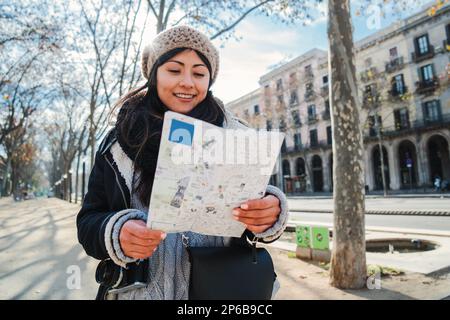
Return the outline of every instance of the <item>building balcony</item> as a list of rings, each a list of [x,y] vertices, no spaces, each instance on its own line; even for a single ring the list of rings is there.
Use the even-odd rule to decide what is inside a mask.
[[[313,90],[312,90],[305,92],[304,98],[306,102],[310,102],[314,100],[316,96],[315,95],[315,94]]]
[[[404,66],[404,59],[403,57],[399,57],[394,59],[386,63],[385,68],[386,73],[392,73],[401,70]]]
[[[408,121],[402,121],[404,122],[399,122],[395,124],[395,130],[397,131],[408,130],[411,126],[410,122]]]
[[[369,127],[368,134],[370,137],[376,137],[377,135],[377,129],[373,127],[371,127],[370,129]]]
[[[298,106],[299,106],[299,102],[297,101],[292,101],[289,103],[289,107],[292,108],[294,108]]]
[[[381,104],[380,94],[376,92],[374,93],[364,93],[363,96],[362,107],[368,109],[376,108],[380,106]]]
[[[419,94],[430,94],[434,92],[439,86],[439,82],[437,77],[433,77],[432,79],[424,81],[420,81],[416,82],[416,93]]]
[[[311,144],[306,144],[298,145],[287,147],[285,149],[282,153],[283,155],[294,154],[301,152],[305,152],[309,150],[316,149],[328,149],[332,147],[333,146],[327,142],[329,141],[325,140],[321,140]]]
[[[372,67],[368,69],[361,72],[360,74],[360,78],[363,83],[368,82],[374,80],[378,75],[378,71],[376,67]]]
[[[312,71],[308,72],[305,72],[304,76],[304,80],[306,81],[310,81],[314,79],[314,75]]]
[[[321,149],[326,149],[331,147],[331,143],[330,145],[327,140],[321,140],[310,144],[310,145],[306,147],[309,149],[318,149],[323,148]]]
[[[329,94],[329,86],[330,85],[326,84],[322,86],[321,89],[320,93],[322,97],[327,97]]]
[[[293,121],[292,123],[295,128],[298,128],[302,126],[302,125],[301,121]]]
[[[308,116],[308,124],[313,124],[317,122],[318,120],[317,116],[315,115],[310,115],[312,116]]]
[[[422,131],[435,130],[441,128],[447,128],[450,124],[450,114],[446,114],[438,117],[429,119],[429,118],[422,119],[411,122],[405,123],[401,125],[397,125],[388,127],[383,127],[381,133],[382,139],[386,139],[393,138],[404,135],[413,134]],[[365,142],[375,140],[377,139],[376,129],[371,127],[364,138]]]
[[[414,63],[418,63],[425,60],[433,58],[435,54],[435,50],[434,46],[431,45],[430,44],[429,49],[426,53],[422,53],[416,52],[411,53],[412,60]]]
[[[396,87],[388,91],[388,97],[387,95],[388,100],[392,101],[393,102],[397,102],[403,100],[403,99],[405,95],[408,91],[408,87],[404,85],[403,90],[404,91],[398,91]]]

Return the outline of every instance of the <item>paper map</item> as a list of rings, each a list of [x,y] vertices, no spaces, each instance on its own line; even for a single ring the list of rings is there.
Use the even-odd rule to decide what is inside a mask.
[[[162,230],[169,233],[191,231],[202,234],[219,236],[240,237],[245,230],[245,225],[233,219],[232,210],[248,200],[262,198],[264,195],[285,135],[279,132],[236,129],[226,129],[171,111],[165,113],[156,172],[150,202],[147,226],[152,229]]]

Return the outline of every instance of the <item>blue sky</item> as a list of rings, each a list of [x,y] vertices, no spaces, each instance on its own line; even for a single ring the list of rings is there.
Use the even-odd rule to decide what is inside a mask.
[[[240,23],[236,29],[236,35],[243,38],[239,41],[232,39],[225,43],[221,49],[221,41],[213,41],[219,48],[221,65],[217,81],[212,88],[214,94],[226,103],[238,98],[258,88],[258,81],[261,76],[268,72],[268,68],[281,61],[288,61],[314,48],[327,50],[327,22],[325,18],[320,20],[309,26],[288,26],[272,21],[269,17],[251,16]],[[353,16],[354,40],[357,41],[386,27],[400,19],[398,15],[394,14],[391,8],[385,7],[384,18],[378,10],[376,4],[384,0],[373,0],[371,6],[365,6],[367,11],[365,16]],[[422,8],[416,5],[407,12],[403,12],[403,17],[407,17]],[[421,4],[432,4],[436,1],[423,0],[425,1],[415,0]],[[356,11],[357,4],[365,0],[355,0],[356,4],[351,11]]]

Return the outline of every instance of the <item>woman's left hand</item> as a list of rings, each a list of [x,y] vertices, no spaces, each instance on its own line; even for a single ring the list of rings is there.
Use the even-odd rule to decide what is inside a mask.
[[[240,208],[233,209],[233,215],[236,220],[246,224],[247,229],[255,233],[261,233],[272,227],[277,220],[281,210],[280,206],[280,202],[278,198],[272,195],[268,195],[261,199],[249,200],[241,205]]]

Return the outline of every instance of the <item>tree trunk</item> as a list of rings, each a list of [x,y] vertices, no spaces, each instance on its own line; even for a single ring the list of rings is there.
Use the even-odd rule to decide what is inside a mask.
[[[79,203],[78,202],[77,200],[78,200],[79,175],[79,169],[81,153],[81,150],[78,150],[77,160],[76,169],[75,187],[75,204]]]
[[[359,116],[358,96],[355,72],[351,17],[350,15],[349,0],[329,0],[328,25],[329,49],[329,71],[331,82],[330,99],[332,111],[333,147],[334,211],[334,224],[332,257],[331,261],[330,284],[336,287],[346,289],[359,289],[365,286],[367,278],[365,248],[365,208],[363,147]]]
[[[8,173],[10,173],[11,167],[11,157],[9,156],[7,156],[6,166],[5,168],[3,180],[2,193],[3,193],[2,196],[8,196],[9,194],[8,185],[9,181],[8,177]]]

